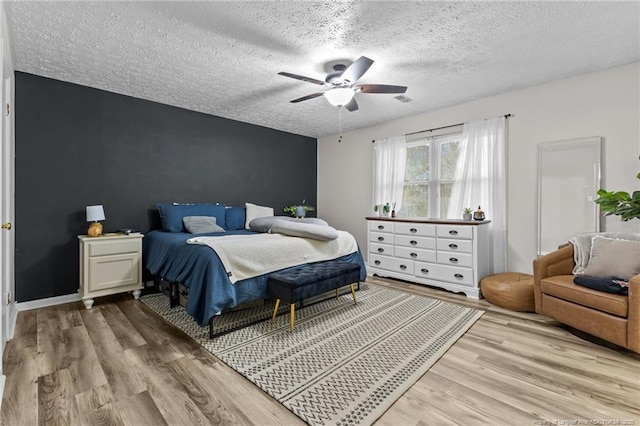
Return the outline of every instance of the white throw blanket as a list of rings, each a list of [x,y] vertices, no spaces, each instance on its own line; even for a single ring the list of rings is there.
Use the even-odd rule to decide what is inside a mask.
[[[335,259],[356,252],[358,248],[355,238],[350,234],[344,231],[338,231],[339,235],[337,239],[329,241],[321,241],[313,239],[286,236],[279,234],[236,235],[213,237],[196,237],[186,240],[190,244],[207,245],[213,249],[220,259],[232,283],[301,264]]]
[[[573,272],[574,275],[583,275],[590,259],[591,245],[593,237],[597,235],[606,238],[627,240],[634,241],[640,241],[640,233],[605,232],[598,233],[587,233],[579,234],[569,240],[569,243],[573,245],[574,251],[574,258],[575,266]]]

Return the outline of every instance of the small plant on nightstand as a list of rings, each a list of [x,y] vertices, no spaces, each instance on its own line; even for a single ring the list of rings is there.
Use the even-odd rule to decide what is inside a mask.
[[[472,220],[472,209],[469,207],[463,209],[463,220],[469,221]]]

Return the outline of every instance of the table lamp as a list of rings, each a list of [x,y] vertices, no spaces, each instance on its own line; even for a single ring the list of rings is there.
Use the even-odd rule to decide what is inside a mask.
[[[96,237],[102,234],[103,229],[103,225],[97,221],[105,220],[104,210],[102,205],[94,205],[90,206],[86,206],[86,218],[87,222],[92,222],[88,229],[87,235],[91,237]]]

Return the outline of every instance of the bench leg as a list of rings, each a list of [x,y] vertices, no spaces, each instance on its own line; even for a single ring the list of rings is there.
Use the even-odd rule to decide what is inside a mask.
[[[281,299],[277,299],[276,302],[271,322],[273,323],[274,322],[279,308],[280,300]]]
[[[354,306],[355,305],[357,304],[357,300],[356,297],[354,284],[350,284],[350,287],[354,302]]]
[[[293,334],[295,322],[295,303],[292,303],[290,306],[290,330]]]

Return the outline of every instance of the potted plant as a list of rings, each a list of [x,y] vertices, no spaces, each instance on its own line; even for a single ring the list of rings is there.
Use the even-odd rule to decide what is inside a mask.
[[[596,192],[599,197],[595,201],[607,215],[615,215],[620,216],[622,221],[627,221],[634,218],[640,219],[640,191],[635,191],[631,194],[623,191],[608,191],[601,189]],[[636,177],[640,180],[640,173],[638,173]]]
[[[377,215],[378,217],[379,215],[380,217],[382,208],[381,210],[382,205],[374,205],[373,210]]]
[[[472,209],[469,207],[463,209],[463,220],[468,221],[472,220]]]
[[[293,216],[298,217],[296,218],[301,218],[305,217],[307,212],[314,211],[315,208],[306,204],[306,200],[303,200],[301,204],[297,205],[292,205],[284,208],[283,210],[285,213],[289,213]]]
[[[382,206],[382,210],[383,216],[387,217],[390,215],[391,207],[389,202],[386,203],[386,204]]]

